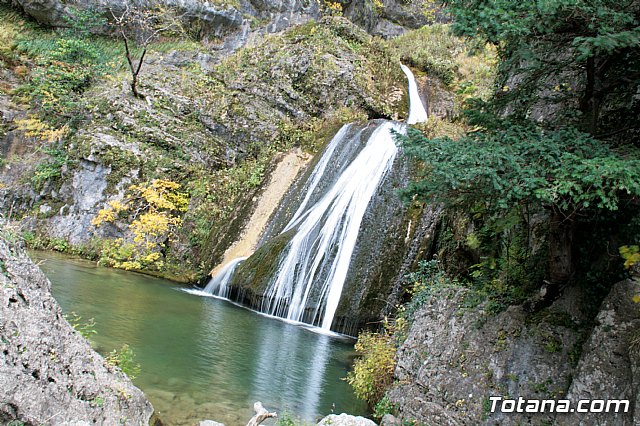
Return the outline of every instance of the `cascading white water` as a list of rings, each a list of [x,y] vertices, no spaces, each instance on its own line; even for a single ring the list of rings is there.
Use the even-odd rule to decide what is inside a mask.
[[[411,70],[405,65],[401,64],[401,67],[408,80],[409,94],[409,116],[407,119],[407,124],[414,124],[427,121],[428,116],[418,92],[416,80]]]
[[[228,298],[229,294],[229,289],[228,284],[236,268],[247,257],[239,257],[229,262],[214,276],[203,290],[205,293],[224,298]]]
[[[318,324],[325,330],[330,330],[338,307],[364,215],[379,186],[393,165],[398,149],[395,144],[392,129],[402,134],[406,129],[404,124],[383,121],[370,135],[365,146],[342,171],[333,185],[324,191],[321,184],[326,178],[327,170],[336,160],[338,148],[359,142],[365,127],[354,133],[351,124],[344,125],[329,144],[308,179],[300,205],[281,233],[289,233],[293,235],[280,256],[277,270],[263,294],[261,312],[294,321]],[[229,284],[236,268],[246,257],[235,259],[223,267],[203,290],[207,293],[226,298],[229,296]],[[410,69],[401,64],[409,82],[410,113],[406,123],[412,124],[427,121],[427,114],[418,93],[416,81]],[[311,202],[319,196],[319,200],[310,206]]]
[[[288,231],[297,221],[300,216],[305,212],[305,209],[313,193],[323,176],[329,162],[336,148],[348,132],[352,124],[348,124],[343,126],[333,138],[325,150],[318,164],[315,166],[309,179],[310,183],[306,189],[305,197],[298,208],[293,217],[283,231],[284,232]]]
[[[404,125],[384,122],[374,130],[363,149],[342,173],[336,182],[317,203],[305,210],[305,201],[284,230],[296,229],[296,233],[288,243],[275,275],[264,295],[262,310],[270,314],[296,321],[302,321],[306,311],[312,309],[311,323],[322,317],[321,327],[329,330],[338,306],[364,214],[379,185],[391,167],[398,151],[391,131],[404,132]],[[329,145],[345,143],[344,136],[347,132],[344,127]],[[332,149],[327,149],[318,166],[322,167],[331,159]],[[320,179],[323,173],[318,173],[314,178]]]

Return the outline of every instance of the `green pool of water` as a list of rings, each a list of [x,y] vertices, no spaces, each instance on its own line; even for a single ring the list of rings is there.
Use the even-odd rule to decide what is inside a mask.
[[[355,398],[344,380],[353,358],[353,341],[315,333],[304,328],[266,317],[218,299],[197,296],[183,292],[178,284],[134,273],[99,267],[90,262],[63,257],[50,253],[37,252],[32,254],[52,283],[53,294],[66,313],[74,312],[86,319],[95,318],[97,334],[93,336],[94,347],[103,355],[127,343],[133,349],[142,368],[141,375],[133,382],[146,393],[162,420],[168,425],[193,425],[204,419],[216,420],[229,426],[244,425],[253,414],[252,408],[254,401],[262,401],[267,409],[289,414],[310,423],[332,412],[340,413],[363,414],[367,408]]]

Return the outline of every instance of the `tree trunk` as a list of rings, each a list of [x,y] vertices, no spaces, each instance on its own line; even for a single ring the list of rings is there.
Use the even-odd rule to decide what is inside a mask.
[[[129,45],[128,39],[124,31],[121,31],[125,47],[126,58],[132,75],[132,80],[130,85],[133,95],[137,98],[141,99],[144,97],[138,92],[137,88],[138,76],[140,72],[146,53],[146,46],[145,46],[141,55],[138,61],[137,67],[135,67],[133,63],[133,59]]]
[[[596,126],[595,120],[594,99],[596,79],[596,63],[594,57],[589,57],[586,62],[586,79],[584,92],[580,101],[579,109],[584,113],[584,130],[593,134],[594,134]]]
[[[549,280],[544,282],[538,294],[526,301],[523,306],[528,312],[536,312],[550,305],[560,294],[562,290],[569,282],[573,278],[574,266],[572,253],[573,231],[573,220],[564,215],[560,212],[553,210],[551,216],[548,240],[549,246],[549,256],[548,260],[549,274]]]
[[[137,75],[134,74],[132,77],[132,81],[130,86],[133,94],[136,98],[140,98],[141,97],[138,91],[137,90]]]
[[[134,71],[133,67],[131,68],[132,72],[132,82],[131,86],[134,96],[141,99],[145,98],[137,90],[138,76],[141,70],[142,65],[144,61],[147,50],[145,46],[139,59],[137,67]]]
[[[573,276],[574,270],[574,266],[572,253],[573,241],[573,220],[554,210],[551,217],[549,233],[549,283],[556,291],[567,284]]]

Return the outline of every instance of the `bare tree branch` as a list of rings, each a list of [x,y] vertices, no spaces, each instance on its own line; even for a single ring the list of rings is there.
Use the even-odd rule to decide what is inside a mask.
[[[110,23],[118,29],[118,36],[123,40],[125,47],[125,53],[131,75],[131,90],[135,97],[144,99],[144,95],[140,94],[137,87],[140,73],[150,44],[157,40],[164,34],[170,33],[180,35],[185,33],[182,23],[183,16],[177,15],[174,9],[163,6],[159,3],[152,2],[141,5],[134,5],[129,1],[125,1],[124,8],[116,10],[112,9],[109,10],[112,18]],[[140,56],[135,57],[134,46],[141,50]]]
[[[254,403],[254,411],[257,413],[250,420],[246,426],[257,426],[261,424],[265,420],[269,418],[277,418],[277,412],[269,412],[263,407],[262,403],[258,401]]]

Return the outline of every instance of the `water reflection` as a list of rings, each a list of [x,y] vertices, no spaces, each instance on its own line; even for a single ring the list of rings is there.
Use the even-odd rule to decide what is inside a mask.
[[[75,311],[84,318],[95,318],[98,333],[93,338],[99,351],[104,354],[127,343],[131,346],[142,366],[142,373],[135,383],[144,390],[165,422],[170,425],[195,424],[207,418],[222,422],[229,426],[245,424],[252,415],[252,404],[259,399],[268,409],[281,412],[285,410],[309,422],[331,413],[334,403],[337,412],[365,413],[365,407],[354,398],[348,386],[341,378],[346,376],[353,343],[325,335],[314,333],[301,327],[268,318],[218,299],[197,297],[175,289],[176,284],[136,274],[96,267],[91,263],[37,253],[36,257],[47,260],[41,267],[53,282],[53,293],[65,312]]]

